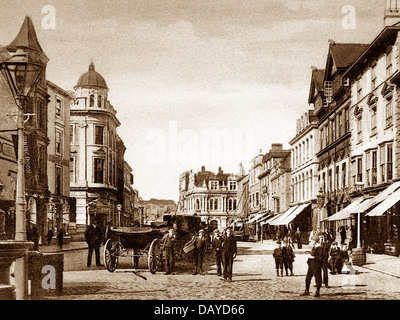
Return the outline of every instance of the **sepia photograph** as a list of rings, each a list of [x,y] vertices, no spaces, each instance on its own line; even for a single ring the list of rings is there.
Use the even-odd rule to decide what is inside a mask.
[[[288,301],[399,300],[400,289],[400,0],[43,0],[1,0],[0,21],[0,300],[75,301],[134,301],[132,306],[150,318],[248,317],[265,311],[266,301]]]

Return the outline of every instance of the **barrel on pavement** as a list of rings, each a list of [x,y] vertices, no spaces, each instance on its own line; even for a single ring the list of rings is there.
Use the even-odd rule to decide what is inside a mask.
[[[35,251],[28,251],[28,280],[30,284],[30,296],[33,298],[38,298],[46,296],[58,295],[62,295],[63,285],[64,253],[42,253]]]
[[[361,266],[366,264],[366,254],[364,249],[362,248],[354,248],[351,253],[352,257],[352,264],[357,266]]]

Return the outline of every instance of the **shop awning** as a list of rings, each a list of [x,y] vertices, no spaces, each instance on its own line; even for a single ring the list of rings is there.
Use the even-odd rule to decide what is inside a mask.
[[[261,213],[263,214],[259,214],[250,219],[247,223],[252,223],[259,222],[257,221],[267,216],[268,215],[270,214],[268,213]]]
[[[312,204],[308,203],[306,204],[304,204],[300,205],[286,217],[280,220],[280,224],[283,225],[287,225],[291,222],[300,214],[307,208]]]
[[[367,212],[366,216],[381,216],[388,210],[398,202],[400,201],[400,189],[399,189],[387,196],[386,199],[368,213]]]
[[[275,215],[272,215],[274,216],[270,217],[266,220],[261,223],[261,225],[269,224],[273,222],[275,220],[281,217],[284,214],[279,214]]]
[[[378,194],[374,197],[365,199],[363,198],[359,198],[351,203],[350,205],[346,207],[342,210],[335,214],[323,220],[325,221],[334,221],[348,219],[350,218],[352,214],[355,214],[359,212],[364,212],[370,209],[379,204],[389,197],[392,194],[400,190],[400,181],[392,184]]]
[[[294,206],[292,207],[291,207],[286,211],[278,218],[273,221],[269,222],[270,225],[282,225],[281,221],[285,220],[288,216],[296,210],[299,206]]]
[[[260,219],[261,220],[258,220],[259,223],[263,223],[265,221],[273,217],[273,215],[269,213],[270,214],[268,214]]]
[[[323,220],[324,221],[335,221],[349,219],[351,216],[353,209],[357,207],[364,199],[363,198],[359,198],[353,201],[353,202],[343,209],[331,216]]]

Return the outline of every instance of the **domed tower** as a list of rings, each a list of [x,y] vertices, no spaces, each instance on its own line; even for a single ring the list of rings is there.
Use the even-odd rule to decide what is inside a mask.
[[[71,156],[70,160],[71,180],[71,196],[76,198],[76,218],[77,230],[84,230],[90,221],[90,216],[95,215],[103,226],[108,222],[112,223],[117,209],[117,128],[120,124],[116,116],[116,111],[108,100],[108,86],[102,75],[95,70],[95,66],[92,60],[87,71],[80,76],[75,87],[75,100],[71,106]]]

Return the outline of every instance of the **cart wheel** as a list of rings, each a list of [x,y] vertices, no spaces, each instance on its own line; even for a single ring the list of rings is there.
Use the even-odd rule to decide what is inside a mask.
[[[114,272],[118,265],[118,258],[121,251],[122,245],[119,241],[113,241],[112,239],[108,239],[104,247],[104,264],[109,272]]]
[[[135,251],[135,249],[133,249],[132,254],[132,260],[133,268],[136,269],[138,268],[139,260],[138,251]]]
[[[149,249],[148,258],[148,263],[149,271],[153,274],[155,274],[158,268],[162,261],[162,252],[159,239],[154,239],[151,244]]]

